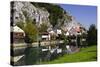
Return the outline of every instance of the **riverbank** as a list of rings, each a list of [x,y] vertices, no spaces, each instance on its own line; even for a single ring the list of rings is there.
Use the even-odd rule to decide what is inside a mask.
[[[97,46],[96,45],[92,46],[85,48],[81,48],[80,52],[79,52],[72,54],[68,54],[70,55],[66,54],[61,57],[59,57],[54,60],[47,62],[43,62],[40,64],[50,64],[61,63],[65,63],[78,62],[84,62],[93,61],[97,61]]]

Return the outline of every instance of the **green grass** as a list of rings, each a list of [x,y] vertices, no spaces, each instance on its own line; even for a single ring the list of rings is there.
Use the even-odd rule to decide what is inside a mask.
[[[50,64],[63,63],[76,62],[81,62],[92,61],[96,61],[97,59],[97,47],[95,46],[91,46],[86,48],[81,48],[80,52],[75,53],[73,54],[69,54],[71,55],[66,54],[62,56],[57,58],[57,59],[47,62],[42,62],[42,64]]]

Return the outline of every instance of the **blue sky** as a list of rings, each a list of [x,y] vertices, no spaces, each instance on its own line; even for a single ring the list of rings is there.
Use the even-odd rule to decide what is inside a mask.
[[[64,4],[60,4],[60,5],[64,10],[68,12],[73,16],[74,16],[76,20],[82,24],[84,25],[82,26],[84,26],[88,29],[91,24],[93,24],[97,25],[97,7],[96,6],[92,6],[80,5],[74,5]]]

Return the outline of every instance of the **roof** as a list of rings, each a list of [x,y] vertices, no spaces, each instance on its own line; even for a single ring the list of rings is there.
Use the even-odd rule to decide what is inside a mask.
[[[77,33],[76,29],[72,27],[69,31],[69,33],[73,35],[73,34],[76,35]]]
[[[24,31],[20,28],[17,26],[13,26],[15,27],[11,27],[11,32],[23,32],[24,34]]]
[[[46,32],[43,32],[40,34],[44,35],[48,35],[50,33]]]
[[[50,31],[48,32],[52,34],[56,33],[52,30]]]

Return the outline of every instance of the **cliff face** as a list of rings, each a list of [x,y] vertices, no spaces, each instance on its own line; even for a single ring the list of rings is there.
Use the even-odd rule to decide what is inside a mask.
[[[13,1],[11,5],[12,5],[11,10],[12,12],[11,12],[11,16],[13,20],[13,25],[16,25],[17,22],[23,22],[23,23],[26,23],[26,21],[27,19],[31,19],[32,21],[35,22],[36,25],[39,26],[40,24],[42,24],[42,23],[46,23],[48,27],[48,30],[49,28],[53,28],[53,26],[54,26],[54,28],[63,28],[63,29],[68,29],[68,30],[71,29],[73,27],[79,26],[82,27],[82,25],[76,21],[75,18],[74,18],[65,12],[65,13],[64,10],[56,5],[54,5],[54,7],[52,6],[53,4],[51,4],[51,7],[49,7],[50,5],[48,6],[48,4],[42,4],[42,5],[38,4],[38,6],[36,6],[37,4],[35,4],[34,3],[33,4],[29,2],[14,1],[14,2]],[[58,16],[55,14],[57,12],[58,9],[60,11],[60,13],[59,12],[57,13],[59,17],[61,12],[62,12],[61,16],[62,15],[61,18],[58,17],[58,18],[53,17],[56,15],[56,17]],[[51,23],[51,17],[52,19],[57,19],[56,23],[54,22],[55,23],[55,26],[51,24],[53,24],[53,22]],[[40,6],[42,6],[41,8]],[[54,8],[56,6],[56,8]],[[55,12],[55,13],[52,12]],[[52,20],[55,21],[55,20]],[[52,10],[52,9],[54,9]],[[55,9],[57,9],[55,10]],[[47,5],[47,6],[46,5]]]
[[[48,11],[44,8],[38,8],[33,5],[29,2],[24,2],[16,1],[14,2],[13,3],[13,8],[12,6],[13,13],[13,17],[12,15],[13,19],[13,23],[16,24],[17,22],[21,22],[25,23],[28,18],[32,20],[34,23],[35,21],[37,25],[39,25],[45,22],[45,23],[49,24],[49,17],[48,19],[49,15]]]

